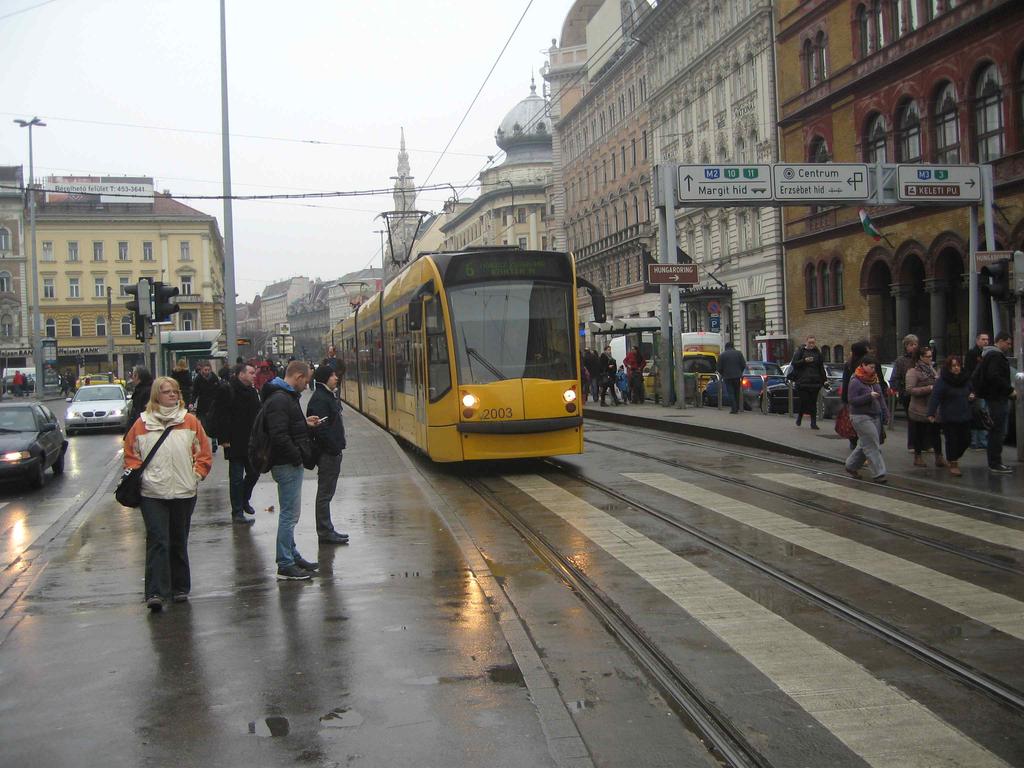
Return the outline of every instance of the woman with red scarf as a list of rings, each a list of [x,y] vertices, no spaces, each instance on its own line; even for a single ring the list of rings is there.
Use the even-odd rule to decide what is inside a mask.
[[[859,469],[867,462],[871,463],[873,470],[873,481],[880,483],[886,483],[886,469],[880,448],[883,425],[888,418],[884,394],[876,372],[877,361],[872,355],[866,355],[861,361],[850,381],[847,399],[852,423],[858,437],[858,445],[846,460],[845,467],[847,472],[855,478],[860,479]]]

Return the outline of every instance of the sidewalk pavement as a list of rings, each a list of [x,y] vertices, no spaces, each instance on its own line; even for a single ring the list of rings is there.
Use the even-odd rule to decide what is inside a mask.
[[[139,766],[335,765],[442,766],[586,766],[590,759],[553,759],[567,743],[569,716],[556,697],[541,704],[530,680],[543,677],[542,687],[554,688],[525,630],[509,631],[517,623],[478,552],[465,548],[465,535],[389,435],[350,410],[345,413],[350,443],[332,513],[338,530],[351,534],[350,546],[317,545],[314,524],[315,473],[306,473],[301,517],[295,532],[301,554],[320,563],[321,573],[309,582],[276,581],[277,488],[266,474],[254,489],[255,525],[238,527],[230,522],[226,461],[217,453],[211,474],[201,486],[190,537],[192,600],[150,615],[142,602],[145,532],[138,511],[119,506],[108,489],[37,555],[40,564],[28,590],[8,611],[0,638],[0,738],[7,765]]]
[[[796,427],[793,417],[752,411],[731,414],[727,408],[704,407],[668,408],[648,402],[642,405],[627,404],[603,407],[588,401],[584,407],[584,418],[647,428],[749,448],[765,450],[800,458],[844,463],[850,452],[848,441],[834,432],[835,421],[831,419],[819,421],[820,430],[811,431],[806,416],[802,427]],[[1003,462],[1017,471],[1011,476],[998,476],[988,473],[986,451],[968,450],[960,461],[963,478],[950,477],[948,470],[934,467],[934,457],[927,453],[928,468],[912,467],[913,455],[907,448],[907,422],[899,419],[887,429],[887,439],[882,448],[888,475],[950,487],[1019,498],[1024,495],[1024,464],[1017,462],[1016,446],[1006,445],[1003,450]]]

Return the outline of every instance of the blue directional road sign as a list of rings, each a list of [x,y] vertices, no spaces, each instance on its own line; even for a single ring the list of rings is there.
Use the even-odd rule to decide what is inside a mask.
[[[760,206],[772,201],[772,185],[771,166],[766,164],[743,164],[739,165],[678,165],[677,199],[680,204],[708,204]]]

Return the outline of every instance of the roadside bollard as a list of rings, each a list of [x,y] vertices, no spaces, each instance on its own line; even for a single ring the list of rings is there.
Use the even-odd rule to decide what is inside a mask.
[[[787,380],[786,384],[787,388],[787,415],[792,417],[794,406],[794,388],[793,383]]]
[[[718,402],[717,406],[720,411],[723,406],[723,400],[724,380],[719,375],[718,382]]]
[[[762,387],[759,399],[760,401],[760,410],[763,415],[768,415],[769,411],[769,406],[768,389],[766,385]]]

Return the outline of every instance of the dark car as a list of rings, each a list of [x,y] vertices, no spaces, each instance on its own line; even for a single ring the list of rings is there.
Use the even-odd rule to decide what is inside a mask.
[[[740,384],[744,402],[745,409],[749,410],[757,407],[762,391],[766,386],[770,388],[774,384],[784,384],[785,380],[782,368],[777,363],[753,360],[748,362],[743,372]],[[703,393],[703,404],[707,406],[718,406],[718,390],[722,383],[718,378],[709,382]],[[728,388],[723,386],[722,395],[722,405],[732,407],[732,399]]]
[[[842,406],[842,379],[843,365],[835,363],[826,363],[825,367],[828,378],[828,384],[822,390],[818,403],[818,418],[836,418]],[[773,384],[768,387],[769,413],[785,414],[789,412],[789,386],[784,382],[780,384]],[[892,365],[884,363],[882,375],[887,383],[892,373]],[[794,408],[798,401],[794,391]],[[886,395],[890,393],[886,386]]]
[[[56,475],[63,474],[65,455],[68,444],[54,414],[44,405],[36,403],[0,403],[0,479],[26,479],[33,488],[41,488],[45,481],[45,470],[50,467]]]

